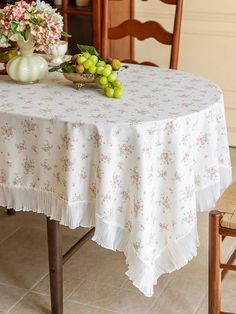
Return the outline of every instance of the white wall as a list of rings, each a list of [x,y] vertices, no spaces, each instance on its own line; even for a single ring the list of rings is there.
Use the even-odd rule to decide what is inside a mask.
[[[210,79],[219,85],[224,91],[226,115],[230,145],[236,146],[236,0],[184,0],[183,22],[182,26],[179,69],[202,75]],[[151,0],[143,2],[139,0],[135,0],[135,16],[141,20],[158,20],[168,29],[172,32],[173,10],[173,6],[166,5],[157,0]],[[148,60],[152,60],[162,66],[168,66],[168,59],[169,47],[162,47],[153,40],[148,40],[144,42],[136,42],[136,59],[141,61]]]

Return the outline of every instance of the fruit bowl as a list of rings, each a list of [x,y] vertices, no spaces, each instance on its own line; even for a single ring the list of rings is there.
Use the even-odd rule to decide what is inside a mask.
[[[71,56],[70,60],[63,62],[60,64],[49,69],[49,72],[54,72],[56,71],[62,73],[67,80],[73,82],[74,87],[78,90],[86,84],[95,83],[103,89],[106,97],[113,98],[122,98],[122,84],[118,76],[118,71],[123,68],[126,68],[126,66],[121,66],[121,63],[118,59],[106,58],[105,59],[100,56],[94,47],[85,45],[81,45],[77,44],[78,48],[80,49],[80,53]]]
[[[64,77],[68,80],[73,82],[74,87],[79,90],[80,88],[86,84],[91,83],[95,83],[95,76],[91,74],[85,74],[71,73],[67,73],[63,72]]]

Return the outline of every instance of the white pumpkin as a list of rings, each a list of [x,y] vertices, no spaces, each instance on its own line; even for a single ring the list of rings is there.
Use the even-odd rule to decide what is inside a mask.
[[[11,79],[19,82],[26,83],[31,83],[36,82],[43,78],[46,74],[48,70],[48,65],[45,59],[40,56],[38,56],[34,54],[30,55],[23,55],[17,56],[10,60],[7,65],[7,72]]]

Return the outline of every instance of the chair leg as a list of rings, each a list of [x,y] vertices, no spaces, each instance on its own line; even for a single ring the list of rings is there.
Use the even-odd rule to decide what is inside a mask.
[[[7,208],[7,215],[11,216],[9,215],[15,215],[16,213],[16,211],[12,208]]]
[[[51,314],[63,314],[63,268],[62,245],[62,240],[61,227],[58,221],[47,219],[47,223],[48,245],[49,267],[50,277],[51,304]]]
[[[220,267],[221,251],[221,237],[219,233],[220,221],[222,217],[221,213],[217,211],[211,211],[209,219],[209,284],[209,293],[208,314],[220,314],[221,304],[221,271]]]

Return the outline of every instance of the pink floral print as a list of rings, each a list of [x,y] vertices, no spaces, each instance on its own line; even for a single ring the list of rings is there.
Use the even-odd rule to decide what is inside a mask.
[[[184,265],[177,261],[182,258],[186,263],[194,254],[194,250],[188,253],[186,246],[172,261],[173,251],[183,238],[193,242],[192,246],[196,249],[197,239],[194,243],[197,210],[207,210],[214,205],[222,190],[231,182],[231,171],[222,93],[217,86],[205,79],[188,73],[159,68],[130,65],[128,69],[120,73],[124,86],[124,97],[120,99],[109,99],[99,94],[95,88],[85,86],[78,92],[58,73],[51,74],[41,83],[33,85],[22,85],[19,89],[5,76],[0,78],[0,190],[7,188],[13,199],[15,191],[19,191],[23,194],[29,192],[31,196],[24,198],[25,208],[29,211],[32,195],[38,207],[35,210],[51,216],[72,227],[96,225],[95,241],[106,247],[132,252],[133,257],[127,256],[130,269],[138,265],[140,272],[136,278],[135,270],[128,271],[131,279],[142,278],[142,284],[136,284],[146,295],[151,296],[154,283],[160,274],[157,269],[169,272]],[[5,200],[0,192],[0,205],[4,205]],[[158,259],[167,261],[163,264],[158,266]],[[147,280],[154,274],[159,274],[152,280]],[[45,198],[48,202],[40,202],[40,198]],[[173,269],[167,269],[167,265],[173,265]],[[117,243],[123,243],[125,247],[120,247]],[[148,276],[141,274],[143,270]]]

